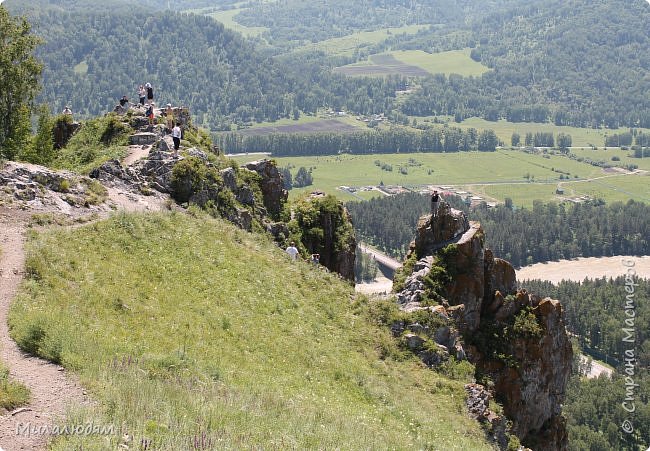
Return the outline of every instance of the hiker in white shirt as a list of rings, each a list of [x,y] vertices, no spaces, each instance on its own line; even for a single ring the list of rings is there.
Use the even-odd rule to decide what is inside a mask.
[[[292,260],[296,260],[297,256],[299,252],[297,248],[295,247],[295,243],[293,242],[291,242],[289,247],[286,248],[286,253],[289,254]]]
[[[180,126],[177,124],[175,124],[172,130],[172,135],[174,146],[174,157],[178,157],[178,150],[179,150],[182,133]]]

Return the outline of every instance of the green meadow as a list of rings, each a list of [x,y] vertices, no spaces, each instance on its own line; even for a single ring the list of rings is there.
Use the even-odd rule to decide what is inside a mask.
[[[418,68],[430,74],[443,74],[448,75],[453,73],[465,76],[479,76],[491,69],[471,59],[469,55],[471,49],[463,49],[430,54],[421,50],[394,51],[369,56],[367,60],[362,61],[337,68],[338,71],[352,75],[375,75],[390,74],[401,71],[408,75],[413,75],[408,69],[412,67]],[[386,57],[391,57],[399,64],[385,64]]]
[[[555,192],[558,185],[574,187],[575,196],[590,195],[608,200],[636,199],[643,200],[647,198],[648,178],[641,174],[629,175],[607,172],[600,168],[559,155],[546,155],[529,154],[515,150],[499,150],[495,152],[426,153],[320,156],[275,158],[279,167],[292,165],[294,174],[301,165],[312,171],[313,185],[304,188],[290,190],[290,198],[299,197],[302,193],[319,190],[335,195],[345,201],[364,199],[382,195],[379,191],[358,191],[353,194],[337,188],[341,186],[358,187],[377,184],[396,185],[418,188],[424,185],[448,185],[483,196],[488,200],[503,202],[506,197],[512,198],[516,205],[531,206],[534,199],[549,200],[562,200]],[[252,155],[235,158],[241,163],[259,158]],[[381,165],[392,165],[392,171],[381,170]],[[608,178],[591,182],[583,181],[604,176]],[[400,168],[404,168],[406,174],[400,173]],[[618,184],[622,184],[620,189],[614,189]],[[567,188],[567,194],[573,192]]]
[[[470,48],[461,50],[455,50],[436,53],[432,54],[419,50],[396,51],[390,52],[396,59],[406,64],[417,66],[427,71],[432,74],[442,73],[446,75],[453,74],[459,74],[463,76],[479,76],[491,69],[475,61],[470,58]]]
[[[589,148],[583,149],[572,148],[570,152],[579,157],[588,158],[595,161],[603,161],[612,164],[632,164],[638,166],[639,169],[650,171],[650,158],[636,158],[629,156],[634,154],[634,151],[621,149],[616,147],[598,147],[597,151]],[[611,160],[618,157],[619,161]]]
[[[242,25],[235,21],[234,17],[243,9],[241,8],[234,8],[236,9],[225,10],[206,14],[210,17],[222,23],[225,27],[234,31],[242,33],[245,36],[253,37],[258,36],[268,30],[266,27],[249,27]],[[200,14],[200,9],[196,11]]]
[[[405,34],[414,34],[423,29],[428,28],[428,25],[409,25],[407,26],[381,29],[372,31],[363,31],[340,37],[329,39],[315,43],[302,46],[295,49],[295,51],[323,51],[333,55],[352,56],[356,49],[369,45],[379,43],[394,35]]]
[[[115,425],[119,433],[107,436],[58,436],[51,449],[114,450],[122,444],[138,449],[418,449],[472,450],[491,449],[478,423],[468,418],[464,402],[467,371],[451,379],[425,367],[416,357],[402,351],[386,326],[379,325],[385,308],[355,294],[352,286],[332,274],[301,261],[294,262],[265,236],[247,233],[221,220],[215,220],[191,208],[190,213],[118,214],[109,219],[70,230],[60,229],[30,234],[27,247],[26,280],[10,311],[11,335],[24,350],[56,362],[76,373],[96,403],[92,406],[69,412],[67,423]],[[132,442],[124,442],[124,434],[130,435]]]

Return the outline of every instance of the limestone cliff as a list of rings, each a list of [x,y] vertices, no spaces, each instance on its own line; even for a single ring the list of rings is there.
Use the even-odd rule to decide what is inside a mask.
[[[494,257],[491,251],[484,247],[484,233],[479,223],[468,221],[464,213],[453,209],[443,202],[436,217],[427,215],[420,218],[415,240],[411,244],[406,268],[413,268],[397,296],[403,310],[426,309],[454,319],[451,330],[458,329],[463,341],[440,340],[440,328],[427,334],[447,351],[450,345],[456,347],[455,356],[466,356],[476,367],[477,381],[489,384],[494,396],[503,406],[504,413],[512,422],[511,432],[518,436],[523,444],[535,450],[562,450],[567,448],[567,435],[561,409],[569,376],[572,357],[572,350],[566,331],[560,302],[549,298],[543,299],[524,290],[517,290],[515,270],[508,262]],[[436,301],[441,305],[430,307],[432,300]],[[496,439],[500,446],[504,446],[503,440]]]

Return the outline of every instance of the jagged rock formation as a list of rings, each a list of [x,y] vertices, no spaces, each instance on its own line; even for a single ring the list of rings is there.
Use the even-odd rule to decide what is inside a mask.
[[[338,214],[326,213],[321,214],[321,223],[324,233],[322,246],[323,250],[321,254],[321,263],[332,271],[336,272],[347,280],[354,281],[355,277],[354,271],[355,261],[356,240],[353,234],[349,235],[346,240],[337,243],[336,234],[337,222],[344,222],[351,225],[351,218],[347,209],[341,204],[341,209]]]
[[[508,446],[508,442],[506,421],[504,417],[493,412],[489,407],[489,403],[493,396],[483,385],[473,383],[464,385],[467,393],[466,403],[469,415],[473,418],[482,423],[490,425],[488,429],[492,440],[498,445],[500,449],[504,449]]]
[[[427,309],[454,319],[455,326],[463,337],[464,345],[444,339],[437,330],[424,335],[442,345],[455,347],[457,356],[464,353],[475,366],[478,374],[488,376],[494,383],[494,397],[503,404],[505,415],[512,420],[512,431],[521,439],[522,443],[536,450],[562,450],[567,448],[567,435],[561,409],[572,361],[572,350],[565,328],[561,304],[555,300],[541,298],[524,290],[517,291],[515,269],[506,261],[494,257],[490,250],[484,248],[484,234],[480,224],[468,221],[464,214],[442,203],[436,217],[427,215],[420,218],[416,238],[411,244],[409,258],[418,260],[396,297],[402,310]],[[436,280],[441,284],[436,294],[442,294],[441,305],[431,306],[423,302],[431,298],[431,286],[435,286]],[[444,268],[444,277],[433,273],[432,269],[437,263],[436,269]]]

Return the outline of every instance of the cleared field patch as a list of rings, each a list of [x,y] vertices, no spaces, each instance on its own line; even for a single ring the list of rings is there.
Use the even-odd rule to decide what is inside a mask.
[[[352,56],[356,49],[369,45],[379,43],[392,36],[402,34],[414,34],[423,29],[427,28],[429,25],[411,25],[397,28],[389,28],[372,31],[368,31],[358,32],[337,38],[333,38],[315,43],[305,45],[297,48],[296,51],[322,51],[334,55],[339,55]]]
[[[75,74],[80,75],[86,75],[88,71],[88,66],[87,62],[84,60],[74,66],[73,70]]]
[[[564,199],[556,194],[556,189],[557,185],[553,183],[535,183],[507,184],[499,184],[476,186],[467,186],[466,189],[470,190],[474,193],[488,197],[499,201],[503,201],[507,198],[513,199],[513,204],[517,207],[522,207],[531,208],[534,200],[551,201],[561,202]]]
[[[431,54],[420,50],[398,51],[392,52],[392,55],[398,60],[404,63],[417,66],[432,74],[442,73],[448,75],[453,73],[465,76],[478,76],[490,70],[487,66],[475,61],[470,58],[470,48],[462,50],[457,50],[442,52]]]
[[[427,71],[417,66],[406,64],[396,59],[391,54],[384,54],[380,55],[374,55],[370,57],[372,64],[352,65],[344,66],[339,68],[335,68],[334,71],[350,76],[377,76],[392,75],[415,76],[425,76],[429,74]]]
[[[227,28],[239,32],[245,36],[256,37],[268,30],[266,27],[249,27],[242,25],[235,21],[234,17],[244,8],[233,9],[209,13],[208,16],[222,23]]]
[[[646,202],[650,202],[650,175],[647,173],[639,174],[617,175],[586,181],[572,181],[563,183],[562,186],[566,192],[572,192],[578,195],[586,195],[592,198],[596,198],[603,199],[608,202],[619,201],[625,202],[630,199]]]
[[[274,133],[305,133],[328,132],[347,133],[360,130],[359,128],[340,120],[333,119],[331,120],[321,120],[300,122],[295,124],[291,124],[281,125],[257,127],[241,130],[237,133],[248,136],[264,135]]]
[[[424,76],[437,73],[448,74],[454,73],[466,76],[478,76],[490,69],[472,60],[469,56],[469,49],[430,54],[420,50],[398,51],[382,54],[372,55],[365,61],[336,68],[335,71],[350,76],[379,76],[397,74],[405,76]]]

